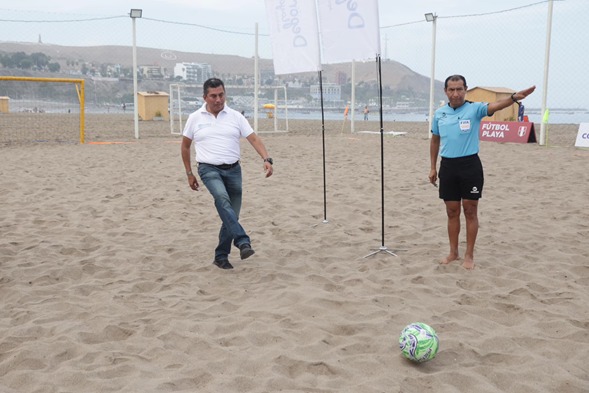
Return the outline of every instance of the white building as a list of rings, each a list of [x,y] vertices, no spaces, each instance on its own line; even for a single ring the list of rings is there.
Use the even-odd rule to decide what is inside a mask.
[[[332,83],[322,83],[323,91],[323,97],[325,101],[337,101],[335,102],[341,101],[341,85]],[[319,84],[315,85],[310,85],[310,94],[313,99],[318,100],[320,99],[321,95],[320,85]]]
[[[202,83],[211,77],[212,77],[212,69],[209,64],[201,63],[177,63],[174,68],[174,77],[180,77],[184,80],[193,82]]]
[[[139,69],[142,76],[147,79],[161,79],[165,77],[166,72],[164,67],[158,66],[140,66]]]

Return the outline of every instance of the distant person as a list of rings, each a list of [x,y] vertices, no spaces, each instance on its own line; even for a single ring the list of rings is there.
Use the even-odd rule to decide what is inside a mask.
[[[347,105],[346,106],[344,110],[344,120],[347,120],[348,119],[349,109],[349,104]]]
[[[190,115],[184,128],[181,149],[181,155],[188,179],[188,185],[195,191],[199,191],[199,184],[191,168],[191,146],[194,141],[199,176],[203,183],[214,198],[214,203],[222,223],[213,263],[221,269],[232,269],[233,267],[228,258],[233,244],[240,250],[240,258],[244,260],[254,254],[250,239],[239,221],[242,198],[242,174],[240,164],[240,138],[246,138],[263,160],[263,165],[267,178],[273,174],[273,163],[261,139],[254,131],[245,117],[225,104],[225,88],[221,79],[211,78],[203,84],[203,106]]]
[[[518,120],[519,122],[523,122],[525,118],[525,107],[524,105],[520,103],[519,105],[518,112]]]
[[[122,103],[122,108],[123,112],[126,112],[126,104],[124,103]]]
[[[364,121],[367,121],[368,120],[368,116],[369,112],[368,106],[365,106],[363,111],[364,117]]]
[[[439,176],[439,197],[444,200],[448,219],[447,227],[450,249],[449,255],[440,262],[445,265],[459,258],[458,243],[460,228],[461,203],[466,221],[466,238],[467,244],[462,266],[469,270],[474,268],[474,249],[479,226],[478,221],[478,201],[482,196],[484,177],[482,164],[479,158],[479,131],[481,119],[522,100],[535,90],[534,86],[513,94],[509,97],[490,103],[465,101],[467,86],[465,78],[460,75],[451,75],[445,81],[444,90],[448,98],[448,104],[436,110],[432,124],[432,135],[430,147],[430,155],[431,167],[428,180],[435,186],[438,178],[437,165],[438,153],[441,157]]]

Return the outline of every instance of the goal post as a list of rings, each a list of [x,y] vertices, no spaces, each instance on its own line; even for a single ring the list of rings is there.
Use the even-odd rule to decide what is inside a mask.
[[[6,76],[0,76],[0,95],[8,101],[5,109],[0,112],[0,120],[1,128],[0,141],[27,141],[27,135],[33,135],[33,140],[46,140],[48,136],[54,135],[56,141],[70,141],[72,132],[61,129],[72,122],[60,120],[71,117],[71,105],[76,103],[79,114],[79,123],[75,127],[75,139],[82,145],[85,141],[85,79]],[[66,97],[71,95],[62,84],[73,84],[75,88],[77,99],[68,101]],[[37,88],[28,85],[33,83],[62,85],[59,89],[47,89],[45,85],[41,85]],[[18,110],[9,110],[10,100],[14,101]],[[12,129],[14,133],[10,134]]]
[[[170,126],[171,134],[176,135],[182,135],[185,120],[188,118],[189,114],[195,111],[201,104],[201,99],[199,98],[202,93],[202,86],[191,84],[170,84],[169,88],[170,92],[169,97],[170,119]]]
[[[273,97],[267,97],[263,100],[264,104],[256,109],[256,102],[252,93],[253,89],[249,86],[226,85],[231,107],[243,113],[249,119],[251,114],[262,119],[264,131],[254,130],[258,133],[281,133],[288,132],[288,102],[286,86],[261,86],[260,90],[267,90]],[[202,85],[184,84],[169,84],[170,132],[174,135],[182,135],[184,124],[190,114],[196,110],[203,104],[202,95]]]
[[[272,121],[273,126],[271,126],[272,130],[264,131],[256,131],[259,133],[288,133],[289,129],[288,122],[288,103],[287,90],[286,86],[260,86],[260,90],[273,90],[273,102],[268,102],[262,106],[266,114],[266,117]],[[279,100],[279,92],[283,92],[283,99]]]

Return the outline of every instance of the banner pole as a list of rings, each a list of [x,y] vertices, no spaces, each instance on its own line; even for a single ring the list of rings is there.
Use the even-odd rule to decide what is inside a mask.
[[[325,157],[326,153],[325,144],[325,130],[324,107],[324,102],[322,80],[322,73],[321,69],[318,73],[319,77],[320,98],[321,106],[321,112],[322,134],[322,145],[323,167],[323,178],[324,200],[324,218],[323,223],[328,223],[327,214],[327,204],[326,181],[326,161]]]
[[[254,121],[253,128],[255,132],[258,132],[259,128],[258,112],[259,104],[259,87],[260,83],[259,78],[259,42],[258,23],[255,23],[255,44],[254,67],[254,106],[253,111]]]
[[[378,71],[377,73],[379,85],[378,95],[379,99],[380,126],[381,160],[381,245],[380,247],[364,257],[365,258],[375,255],[375,254],[383,252],[389,255],[397,257],[398,255],[394,252],[388,249],[385,245],[385,203],[384,170],[384,129],[382,95],[382,79],[381,60],[380,55],[377,55],[376,62],[377,60]],[[403,250],[395,250],[398,251],[405,251]]]

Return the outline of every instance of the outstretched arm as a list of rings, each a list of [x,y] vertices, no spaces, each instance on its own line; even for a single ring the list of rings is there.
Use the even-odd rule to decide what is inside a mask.
[[[507,98],[502,99],[492,103],[489,103],[487,110],[488,116],[491,116],[496,112],[507,107],[513,105],[517,101],[523,100],[535,90],[537,86],[533,86],[518,92]]]

